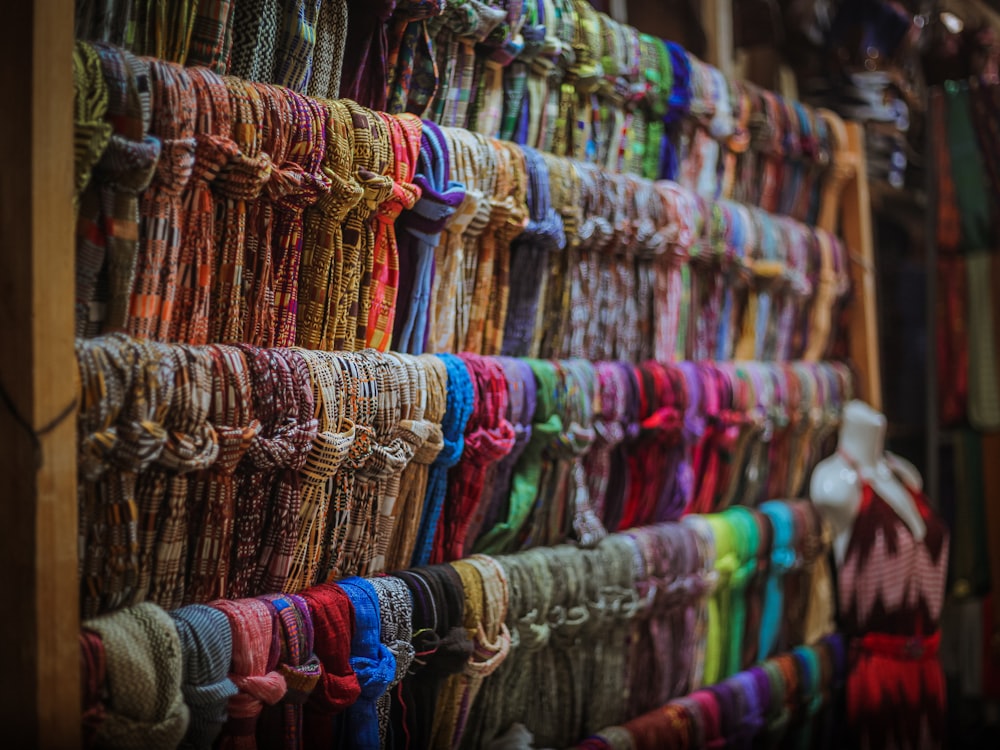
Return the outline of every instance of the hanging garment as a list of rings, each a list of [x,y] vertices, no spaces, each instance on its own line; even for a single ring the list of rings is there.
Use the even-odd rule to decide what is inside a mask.
[[[861,503],[838,576],[841,622],[846,633],[852,638],[853,654],[847,685],[847,710],[849,724],[861,748],[940,748],[945,732],[945,684],[937,654],[940,637],[938,623],[943,602],[948,552],[948,533],[943,523],[932,514],[924,497],[918,491],[909,490],[926,525],[926,537],[918,542],[892,507],[878,495],[870,484],[863,482]]]

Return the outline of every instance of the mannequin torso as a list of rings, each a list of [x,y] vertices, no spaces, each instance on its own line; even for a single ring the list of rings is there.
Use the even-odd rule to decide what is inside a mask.
[[[912,465],[900,458],[884,452],[885,417],[859,401],[853,401],[845,407],[838,445],[838,452],[818,465],[811,478],[810,497],[830,526],[834,536],[833,545],[838,565],[843,561],[855,519],[861,504],[863,484],[868,484],[902,519],[917,542],[923,541],[927,526],[911,493],[921,489],[920,475]]]

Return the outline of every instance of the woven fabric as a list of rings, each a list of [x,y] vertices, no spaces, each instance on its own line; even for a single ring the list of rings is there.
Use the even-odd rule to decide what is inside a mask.
[[[229,718],[224,727],[218,746],[230,750],[253,750],[257,747],[256,734],[257,721],[265,705],[273,705],[279,702],[286,693],[287,687],[285,677],[275,670],[280,656],[278,628],[275,609],[263,601],[254,599],[216,600],[210,605],[225,614],[231,627],[233,647],[230,678],[240,691],[230,698],[228,708]]]
[[[243,341],[258,346],[266,346],[273,342],[276,332],[275,279],[275,248],[280,249],[282,243],[295,242],[295,237],[284,238],[275,232],[279,207],[275,204],[282,198],[284,188],[297,186],[296,177],[302,174],[290,163],[290,138],[304,135],[299,127],[288,127],[298,122],[292,109],[293,101],[290,93],[271,85],[253,84],[253,88],[260,100],[262,111],[262,150],[270,156],[272,167],[261,198],[248,206],[245,236],[245,258],[242,312]],[[285,180],[278,181],[272,188],[276,170],[285,167]],[[297,212],[293,206],[289,206],[293,225]]]
[[[127,52],[105,45],[96,45],[103,79],[107,84],[108,101],[107,108],[113,127],[107,145],[94,169],[95,183],[80,196],[77,232],[76,335],[93,335],[103,330],[125,327],[135,275],[138,244],[139,196],[149,185],[160,153],[160,142],[148,134],[151,116],[151,95],[148,64]]]
[[[377,708],[379,723],[379,734],[383,747],[389,744],[389,728],[392,692],[408,673],[415,657],[415,649],[412,641],[413,635],[412,620],[413,600],[409,589],[401,579],[390,576],[381,576],[371,580],[371,584],[378,596],[380,616],[380,633],[382,642],[394,657],[396,666],[394,678],[383,695],[378,698]]]
[[[310,206],[314,205],[319,197],[330,190],[330,181],[320,169],[326,148],[326,126],[329,114],[325,106],[319,102],[290,92],[285,92],[291,117],[291,131],[286,162],[276,166],[266,189],[274,204],[275,210],[271,250],[274,261],[274,304],[275,308],[274,329],[267,338],[269,345],[290,346],[295,344],[298,309],[299,271],[302,248],[304,211]]]
[[[298,531],[287,579],[280,588],[295,591],[306,589],[318,580],[323,555],[330,499],[329,483],[345,462],[357,436],[355,424],[345,418],[345,400],[350,397],[352,384],[345,380],[345,374],[340,362],[331,355],[318,352],[302,351],[312,383],[318,430],[311,449],[301,469],[300,481],[301,501],[297,524]]]
[[[430,559],[445,500],[449,471],[461,458],[465,446],[464,435],[467,423],[474,406],[474,390],[468,370],[463,362],[453,355],[436,355],[443,361],[447,371],[447,395],[446,408],[441,422],[443,445],[428,474],[427,491],[424,499],[418,534],[415,543],[411,566],[425,565]]]
[[[277,669],[286,680],[287,691],[280,705],[264,713],[259,723],[258,735],[262,743],[270,747],[282,746],[288,750],[300,750],[303,746],[303,705],[308,701],[320,678],[322,669],[321,663],[313,652],[314,640],[314,631],[308,603],[301,597],[292,594],[284,595],[270,594],[261,598],[275,609],[281,657]]]
[[[251,588],[252,592],[282,590],[288,577],[296,551],[302,502],[303,470],[317,440],[319,426],[314,389],[307,360],[299,350],[277,350],[270,355],[278,357],[276,369],[279,374],[278,398],[285,408],[285,416],[272,435],[271,440],[255,441],[248,450],[248,458],[261,468],[274,468],[276,472]]]
[[[172,363],[174,383],[170,408],[164,420],[167,437],[163,450],[154,464],[141,475],[136,492],[139,516],[139,572],[134,601],[148,599],[166,608],[178,608],[183,600],[188,563],[188,502],[189,474],[207,469],[219,456],[218,433],[208,420],[212,397],[212,357],[206,350],[183,347],[164,347],[163,361]]]
[[[212,358],[212,399],[208,415],[218,434],[219,456],[211,468],[195,475],[190,483],[189,494],[190,523],[189,528],[190,562],[186,591],[186,602],[202,602],[225,595],[230,578],[230,567],[236,505],[236,469],[261,429],[261,423],[253,415],[250,372],[244,354],[234,346],[209,346]]]
[[[348,0],[348,23],[344,59],[350,61],[351,65],[341,81],[339,96],[359,102],[363,106],[380,111],[386,109],[386,93],[388,78],[388,53],[387,24],[396,5],[395,0],[379,0],[375,2],[364,2],[360,0]]]
[[[340,585],[350,598],[355,610],[356,629],[351,640],[351,665],[358,678],[360,693],[357,701],[347,709],[345,717],[344,737],[351,747],[377,750],[381,747],[377,701],[395,679],[397,659],[381,639],[381,620],[378,595],[370,583],[364,579],[353,577],[340,581]]]
[[[372,276],[372,300],[366,326],[365,345],[383,351],[389,349],[396,311],[396,301],[399,284],[399,259],[395,223],[402,211],[412,209],[421,195],[421,189],[413,180],[420,148],[422,125],[420,120],[410,115],[396,117],[380,113],[389,131],[393,152],[394,171],[391,196],[379,206],[377,211]]]
[[[339,95],[345,44],[347,40],[348,9],[346,0],[323,0],[316,21],[316,35],[311,74],[305,91],[309,96],[326,99],[336,99]]]
[[[169,335],[177,289],[178,254],[181,246],[182,230],[183,192],[192,174],[196,144],[194,137],[196,101],[190,76],[181,68],[170,63],[153,60],[150,64],[150,81],[152,85],[152,120],[149,132],[161,141],[161,153],[152,182],[140,199],[139,253],[130,305],[128,331],[137,337],[165,339]]]
[[[385,566],[387,570],[397,570],[409,567],[420,529],[427,487],[431,468],[444,447],[442,421],[446,410],[448,395],[448,370],[440,358],[430,355],[422,355],[417,360],[418,372],[425,373],[422,381],[419,375],[416,384],[417,390],[415,404],[423,404],[423,409],[414,408],[412,414],[412,430],[415,435],[426,435],[400,479],[400,492],[397,501],[397,514],[386,556]]]
[[[191,32],[188,52],[184,64],[189,67],[202,66],[218,74],[223,74],[227,71],[233,39],[233,31],[232,27],[234,8],[237,3],[232,0],[199,0]]]
[[[425,97],[433,97],[437,83],[433,45],[428,29],[429,20],[439,16],[445,11],[447,4],[444,0],[411,0],[397,3],[387,32],[388,50],[386,56],[388,71],[386,110],[394,115],[407,111],[423,117],[426,103]],[[413,108],[409,108],[411,88],[419,89],[421,102],[414,102]]]
[[[328,103],[329,119],[326,125],[326,150],[321,167],[330,184],[330,190],[319,195],[315,205],[305,213],[300,273],[298,315],[296,331],[298,345],[306,348],[332,350],[334,346],[336,321],[341,298],[344,252],[342,223],[347,215],[362,198],[363,192],[352,171],[353,158],[354,130],[349,110],[342,102],[332,101]]]
[[[251,84],[228,76],[225,81],[228,92],[232,117],[232,137],[238,149],[212,183],[218,197],[217,204],[215,235],[217,244],[216,265],[213,270],[209,335],[210,340],[232,343],[244,341],[244,323],[247,317],[244,283],[252,284],[252,272],[246,273],[247,244],[255,234],[255,227],[248,224],[248,216],[256,214],[256,208],[252,209],[271,174],[272,166],[269,155],[262,151],[264,115],[263,102],[258,91]]]
[[[120,748],[174,748],[180,744],[189,724],[189,710],[182,695],[183,656],[177,630],[169,616],[156,605],[147,603],[135,606],[107,616],[87,621],[83,626],[99,635],[103,643],[110,691],[103,720],[98,728],[96,742],[99,747]]]
[[[273,82],[299,93],[305,93],[312,73],[313,58],[317,37],[317,23],[322,0],[297,0],[284,3],[280,31],[277,41],[276,64]]]
[[[301,596],[308,604],[314,631],[314,649],[322,667],[320,678],[304,708],[304,741],[308,747],[331,747],[335,740],[333,716],[343,712],[358,699],[360,692],[359,680],[350,661],[352,643],[355,631],[355,617],[353,604],[347,594],[336,584],[324,583],[304,591]]]
[[[194,166],[183,200],[184,221],[182,241],[178,257],[178,286],[174,316],[168,334],[170,340],[202,345],[208,342],[212,273],[217,268],[215,227],[216,203],[211,186],[218,175],[239,153],[237,144],[230,138],[233,122],[228,91],[222,79],[207,69],[196,68],[189,72],[196,100],[198,114],[195,121],[196,144]]]
[[[82,746],[89,749],[94,746],[98,729],[105,716],[105,708],[103,702],[104,685],[107,677],[105,652],[101,637],[95,632],[85,629],[81,629],[80,637],[81,657],[80,665],[82,689]]]
[[[77,201],[90,180],[93,168],[100,158],[111,136],[111,125],[105,121],[109,102],[108,86],[103,76],[100,56],[93,46],[85,42],[76,42],[73,54],[74,104],[74,151],[75,197]]]
[[[493,359],[464,353],[460,357],[469,373],[473,393],[472,408],[465,430],[462,458],[449,474],[448,486],[441,518],[437,528],[430,562],[434,564],[460,559],[463,555],[469,526],[479,504],[484,500],[483,491],[487,469],[513,450],[515,436],[512,426],[506,417],[508,396],[506,378],[500,364]]]
[[[238,0],[234,7],[232,16],[233,42],[228,71],[233,76],[250,81],[267,83],[275,80],[276,56],[279,30],[282,22],[282,3],[278,0]]]
[[[229,622],[224,613],[205,605],[190,605],[169,613],[179,637],[184,666],[181,689],[184,701],[190,712],[190,725],[180,747],[203,750],[210,749],[227,718],[227,703],[238,691],[228,674],[232,656],[232,635]]]
[[[431,298],[434,279],[435,249],[454,214],[465,198],[464,185],[451,180],[450,156],[441,130],[434,123],[423,121],[420,154],[414,184],[420,188],[421,195],[412,208],[402,213],[397,222],[399,256],[400,286],[392,339],[393,349],[406,353],[423,354],[428,329]]]

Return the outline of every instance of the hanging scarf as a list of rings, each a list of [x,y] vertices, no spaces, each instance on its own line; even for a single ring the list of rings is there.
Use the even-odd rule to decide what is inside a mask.
[[[412,620],[413,600],[410,591],[401,579],[390,576],[381,576],[370,580],[378,596],[380,616],[381,638],[382,642],[394,657],[396,666],[395,674],[385,693],[378,698],[377,708],[379,723],[379,733],[383,746],[387,746],[393,689],[406,677],[415,658],[415,649],[412,641],[413,635]]]
[[[98,633],[85,629],[81,629],[80,637],[81,659],[82,729],[82,747],[89,749],[94,747],[99,728],[104,719],[106,712],[103,700],[107,675],[106,657],[102,640]]]
[[[166,339],[169,335],[174,313],[174,304],[177,292],[178,254],[181,248],[183,196],[194,166],[196,143],[194,136],[196,101],[191,79],[185,70],[170,63],[154,60],[150,64],[150,78],[153,94],[151,133],[161,140],[161,154],[152,182],[140,199],[139,253],[130,305],[128,326],[129,332],[138,337]]]
[[[304,707],[304,745],[308,747],[332,747],[335,741],[334,718],[356,702],[360,694],[359,680],[350,659],[356,624],[354,607],[349,596],[337,584],[323,583],[304,591],[301,595],[308,606],[314,634],[314,650],[321,666],[320,678]]]
[[[346,0],[323,0],[316,22],[316,35],[313,55],[312,70],[305,93],[312,97],[329,100],[336,99],[339,95],[344,57],[344,50],[348,36],[348,5]]]
[[[227,72],[233,40],[232,20],[237,3],[233,0],[219,0],[212,3],[198,3],[195,18],[192,24],[188,50],[184,64],[188,67],[205,67],[218,74],[223,74]]]
[[[277,41],[276,66],[273,82],[299,93],[305,93],[312,72],[314,51],[317,39],[317,21],[320,11],[321,0],[296,0],[292,2],[285,2],[280,32]]]
[[[238,0],[235,4],[232,21],[233,35],[233,43],[229,66],[229,73],[236,77],[250,81],[267,83],[275,80],[276,56],[276,46],[280,27],[282,22],[280,0]]]
[[[351,665],[358,678],[360,693],[358,700],[346,710],[344,736],[350,747],[368,750],[377,750],[381,747],[377,706],[378,700],[394,680],[396,671],[396,661],[394,655],[381,641],[381,623],[378,596],[371,584],[364,579],[353,577],[338,582],[341,587],[350,598],[355,610],[356,628],[351,640]]]
[[[452,355],[436,355],[444,362],[447,369],[447,407],[441,424],[443,435],[443,448],[432,465],[428,477],[427,492],[411,566],[426,564],[430,558],[445,499],[449,469],[459,462],[465,446],[464,434],[468,420],[474,407],[475,394],[467,367],[459,358]]]
[[[156,605],[144,603],[110,615],[86,621],[83,627],[98,634],[103,642],[110,691],[106,704],[105,716],[97,730],[97,746],[124,750],[144,748],[175,748],[180,744],[189,724],[189,711],[182,694],[183,657],[177,630],[167,613]]]
[[[180,747],[193,750],[209,750],[227,719],[227,703],[239,691],[227,674],[232,658],[232,635],[229,621],[224,613],[205,605],[190,605],[169,613],[179,637],[184,666],[181,689],[184,701],[190,712],[190,725]]]
[[[225,614],[232,629],[233,651],[230,678],[240,691],[229,700],[229,718],[218,746],[225,750],[256,750],[257,745],[255,733],[258,719],[265,705],[275,705],[286,695],[287,686],[284,676],[276,670],[280,654],[275,609],[259,599],[217,600],[210,605]]]

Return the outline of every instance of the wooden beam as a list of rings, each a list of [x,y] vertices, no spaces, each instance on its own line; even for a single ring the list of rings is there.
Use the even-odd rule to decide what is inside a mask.
[[[0,371],[0,467],[4,496],[0,509],[0,587],[7,599],[7,613],[0,620],[0,640],[7,649],[0,681],[0,719],[9,747],[72,748],[80,745],[79,616],[77,566],[76,435],[75,423],[76,367],[73,345],[74,255],[73,163],[73,93],[72,60],[74,9],[73,0],[36,0],[7,4],[4,16],[5,38],[0,48],[0,85],[8,101],[0,125]]]
[[[870,198],[865,153],[864,132],[861,124],[854,122],[845,123],[848,150],[853,158],[854,174],[845,186],[841,214],[841,234],[849,250],[851,275],[854,295],[849,314],[850,336],[850,356],[859,374],[860,395],[876,410],[882,411],[882,390],[880,368],[879,335],[877,320],[876,271]]]
[[[735,58],[733,34],[733,15],[732,0],[706,0],[701,4],[702,22],[706,34],[707,46],[706,61],[718,68],[727,79],[733,79],[735,68]]]

